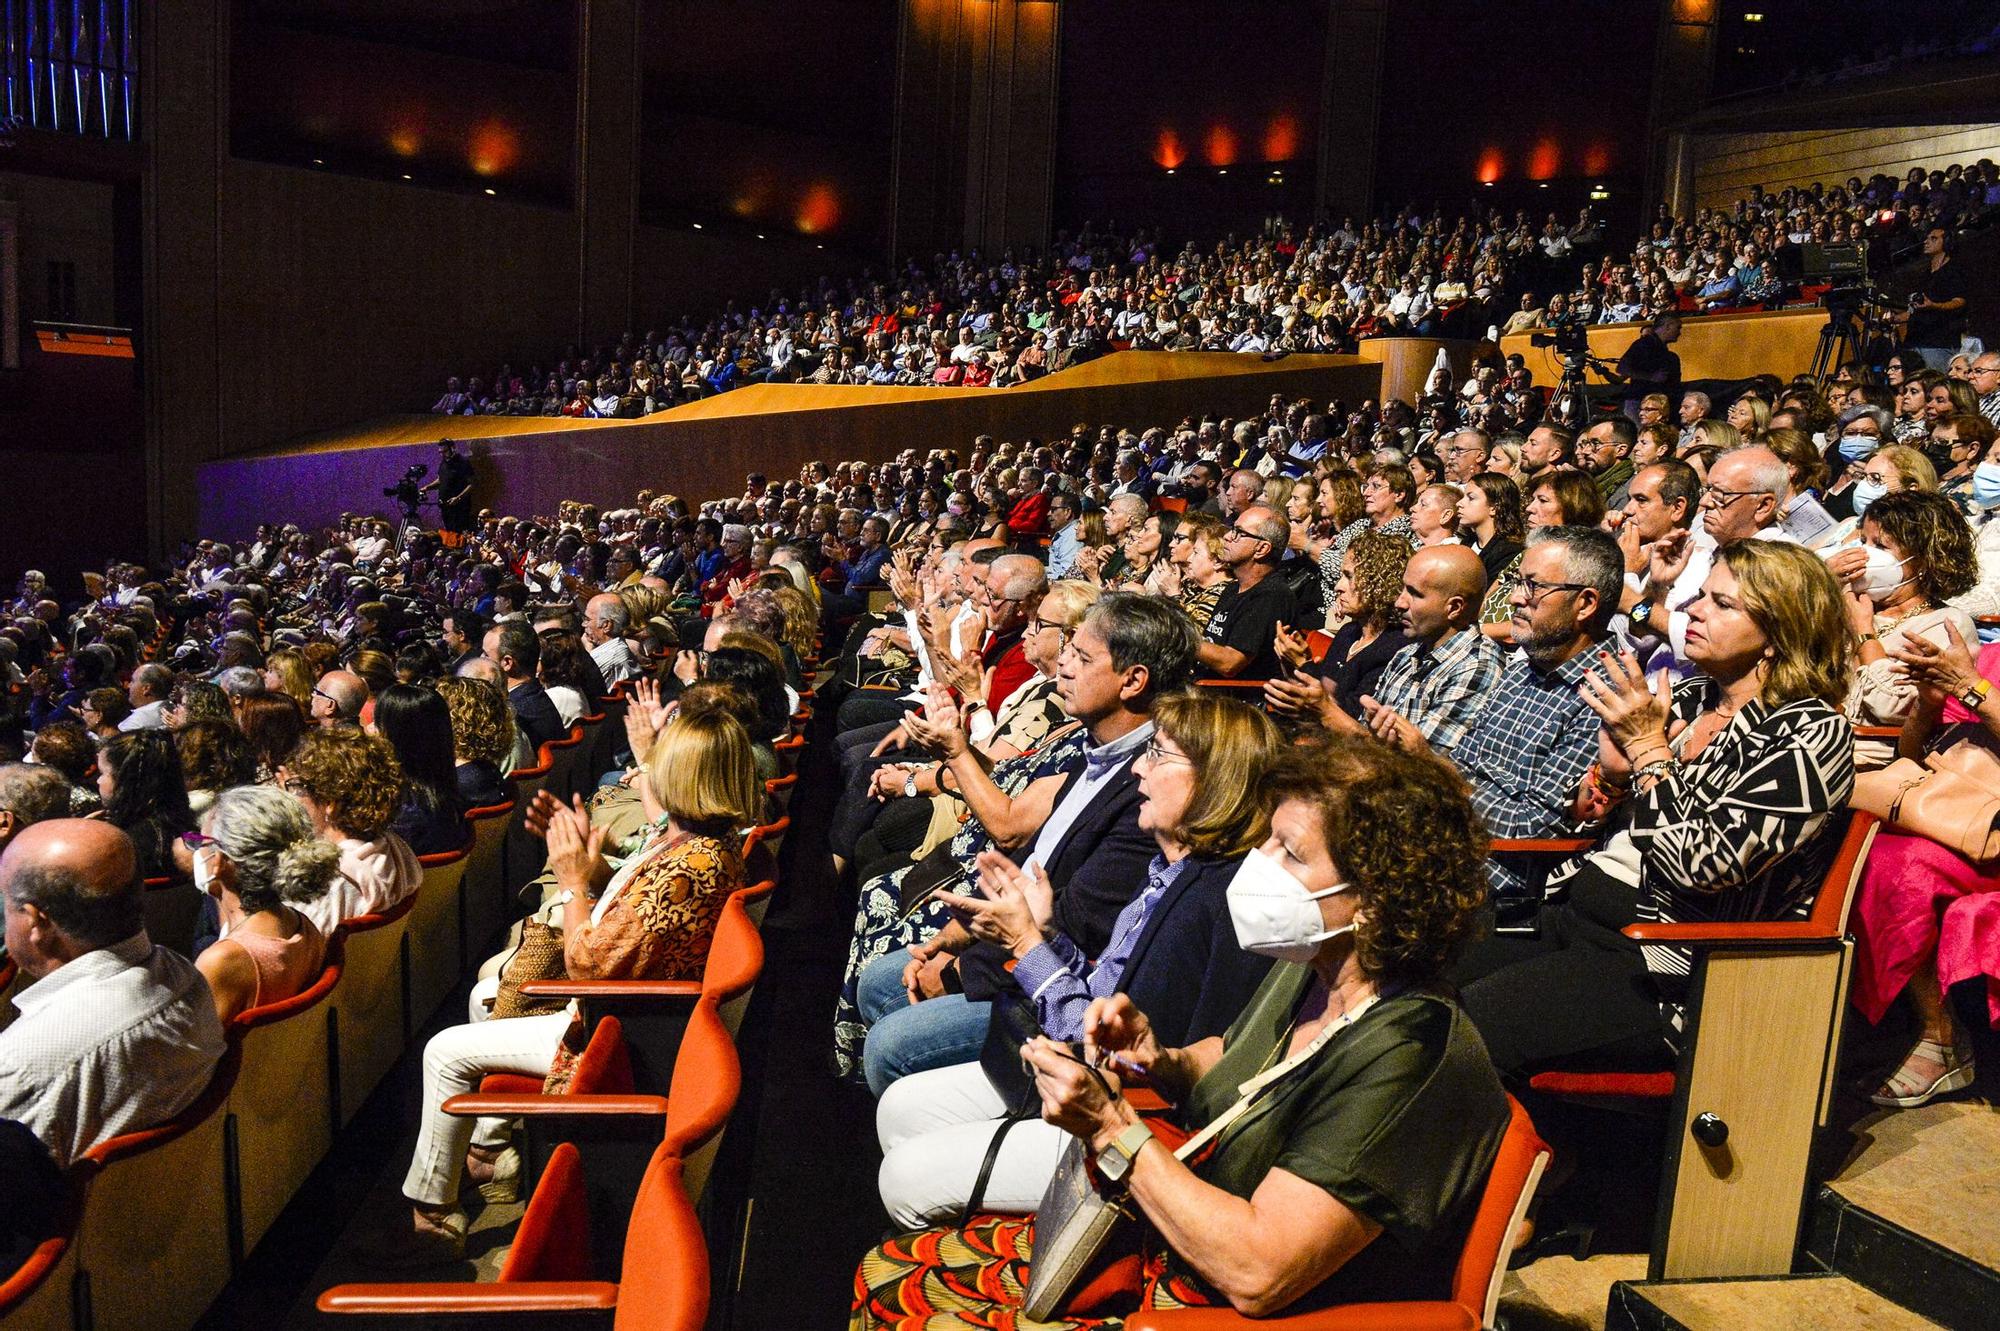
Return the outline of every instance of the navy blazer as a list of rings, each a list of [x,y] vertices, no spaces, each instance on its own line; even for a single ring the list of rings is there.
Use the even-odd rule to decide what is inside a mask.
[[[1108,944],[1118,914],[1144,887],[1146,870],[1157,850],[1153,837],[1138,827],[1139,788],[1132,764],[1140,750],[1134,750],[1131,759],[1081,812],[1043,866],[1056,893],[1052,927],[1070,938],[1089,957],[1099,956]],[[1012,955],[998,945],[978,942],[959,956],[959,974],[967,999],[988,1000],[1013,983],[1006,965]],[[1082,775],[1085,765],[1080,757],[1051,804],[1053,810]],[[1024,862],[1032,849],[1032,840],[1012,853],[1017,863]]]
[[[559,713],[542,684],[537,680],[528,680],[511,688],[508,695],[517,724],[537,749],[545,743],[566,738],[570,730],[562,725]]]
[[[1244,951],[1238,944],[1225,893],[1244,856],[1193,858],[1154,904],[1117,985],[1147,1017],[1162,1047],[1180,1047],[1226,1032],[1263,980],[1272,960]]]

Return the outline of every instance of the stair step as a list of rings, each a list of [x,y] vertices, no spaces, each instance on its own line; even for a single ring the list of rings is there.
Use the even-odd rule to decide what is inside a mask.
[[[1825,1274],[1734,1279],[1702,1279],[1618,1282],[1611,1287],[1605,1331],[1830,1331],[1939,1331],[1941,1326],[1844,1277]]]
[[[1960,1331],[2000,1331],[2000,1112],[1985,1104],[1961,1101],[1869,1116],[1853,1128],[1859,1147],[1838,1174],[1819,1191],[1807,1225],[1806,1258],[1816,1265],[1852,1279],[1905,1306]]]

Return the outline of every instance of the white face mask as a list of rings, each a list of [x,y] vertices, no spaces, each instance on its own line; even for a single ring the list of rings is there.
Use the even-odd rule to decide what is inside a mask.
[[[1354,890],[1351,884],[1339,884],[1318,892],[1309,891],[1302,882],[1260,849],[1252,849],[1227,887],[1226,895],[1239,946],[1253,954],[1301,964],[1311,961],[1325,941],[1352,932],[1354,924],[1326,930],[1316,900]]]
[[[1863,577],[1863,592],[1877,604],[1913,579],[1901,576],[1908,560],[1899,560],[1886,550],[1875,546],[1866,546],[1867,563]]]
[[[216,877],[215,864],[220,852],[210,846],[203,846],[195,851],[192,857],[192,871],[194,883],[199,892],[212,895],[210,888]]]

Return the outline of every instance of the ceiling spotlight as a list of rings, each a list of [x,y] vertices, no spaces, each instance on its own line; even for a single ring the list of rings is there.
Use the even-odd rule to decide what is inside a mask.
[[[1536,188],[1545,189],[1549,188],[1548,182],[1539,182]]]
[[[323,166],[324,163],[323,159],[317,158],[312,159],[312,164],[316,166]]]
[[[1165,174],[1171,176],[1176,174],[1176,168],[1169,167],[1165,169]]]
[[[402,173],[401,178],[406,181],[409,181],[413,179],[412,175],[409,173]]]
[[[486,195],[491,196],[496,195],[496,189],[488,187],[483,191]]]
[[[698,222],[695,222],[691,224],[694,230],[702,230],[704,225]]]
[[[766,239],[765,234],[761,233],[757,233],[756,238],[761,241]]]

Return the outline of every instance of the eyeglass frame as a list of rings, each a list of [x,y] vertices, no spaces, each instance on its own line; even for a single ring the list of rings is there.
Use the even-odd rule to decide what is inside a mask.
[[[1162,763],[1185,763],[1192,767],[1194,763],[1192,758],[1184,753],[1172,753],[1162,749],[1160,736],[1156,733],[1147,743],[1142,751],[1142,755],[1149,765],[1158,765]]]
[[[1523,573],[1517,577],[1514,590],[1523,594],[1522,603],[1529,608],[1538,608],[1545,597],[1552,592],[1558,591],[1579,592],[1596,590],[1592,585],[1571,582],[1545,581]]]
[[[1772,492],[1760,490],[1734,491],[1710,484],[1703,487],[1697,507],[1710,507],[1718,510],[1726,508],[1743,497],[1760,496],[1773,496]],[[1712,495],[1724,495],[1729,496],[1712,504],[1708,501]]]

